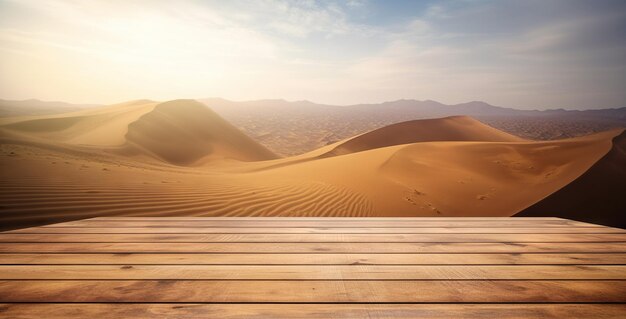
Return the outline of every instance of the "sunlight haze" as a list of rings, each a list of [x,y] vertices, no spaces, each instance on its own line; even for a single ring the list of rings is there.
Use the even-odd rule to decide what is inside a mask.
[[[114,103],[132,99],[147,98],[164,101],[169,99],[219,97],[235,100],[280,98],[338,105],[379,102],[407,98],[454,103],[482,100],[495,105],[528,109],[563,108],[573,109],[618,107],[625,106],[626,9],[623,1],[425,1],[397,1],[394,6],[384,6],[384,1],[109,1],[0,0],[0,97],[7,99],[29,99],[58,100],[79,103]]]

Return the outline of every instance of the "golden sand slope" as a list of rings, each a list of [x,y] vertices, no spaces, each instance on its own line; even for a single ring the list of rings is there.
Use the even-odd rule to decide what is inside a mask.
[[[246,161],[271,158],[272,154],[239,132],[211,111],[187,99],[155,105],[150,103],[127,106],[132,116],[121,107],[109,107],[85,113],[83,118],[58,126],[38,118],[39,124],[13,120],[0,128],[2,134],[0,160],[3,170],[0,180],[1,224],[6,228],[103,215],[158,216],[164,215],[226,216],[510,216],[558,190],[582,174],[612,148],[611,140],[620,130],[580,138],[545,142],[524,141],[465,117],[410,122],[362,135],[297,157],[253,162]],[[111,140],[92,136],[82,120],[92,116],[115,117],[111,111],[128,124],[121,129],[121,123],[109,122]],[[341,155],[328,157],[328,151],[341,150]],[[66,116],[49,117],[53,122],[66,120]],[[94,130],[103,130],[102,126],[93,121]],[[73,142],[77,140],[90,141],[89,145]]]
[[[196,164],[214,159],[233,159],[243,161],[257,161],[277,158],[271,152],[242,133],[205,106],[193,100],[179,100],[162,103],[145,100],[140,100],[100,108],[45,117],[46,116],[6,119],[2,127],[6,133],[23,140],[38,141],[45,143],[62,144],[58,146],[83,146],[98,150],[106,149],[127,155],[148,155],[167,162],[182,165]]]
[[[613,145],[610,151],[583,174],[572,182],[544,199],[520,212],[517,216],[546,216],[547,214],[619,227],[626,228],[626,201],[624,197],[626,190],[626,131],[613,138]]]
[[[158,103],[153,101],[145,100],[137,100],[93,109],[47,116],[35,116],[6,118],[0,119],[3,128],[24,137],[45,139],[49,142],[60,142],[72,145],[111,146],[117,146],[125,143],[129,124],[135,121],[145,114],[151,112]]]
[[[266,170],[262,169],[248,175],[263,179],[280,176],[303,180],[318,180],[350,189],[362,194],[372,202],[375,215],[396,216],[509,216],[566,185],[586,170],[611,148],[611,139],[619,131],[612,131],[586,137],[557,141],[535,142],[431,142],[394,146],[329,158],[297,162],[291,165],[272,166]]]
[[[327,155],[340,155],[396,145],[424,142],[445,141],[472,141],[495,142],[518,142],[523,141],[523,139],[488,126],[470,117],[464,116],[454,116],[445,118],[409,121],[391,125],[351,138],[335,147]]]
[[[258,161],[278,158],[273,153],[254,141],[199,102],[191,100],[177,100],[158,104],[153,111],[143,115],[136,121],[129,124],[126,138],[129,143],[135,147],[150,153],[170,163],[181,165],[199,164],[198,162],[224,158],[242,161]]]

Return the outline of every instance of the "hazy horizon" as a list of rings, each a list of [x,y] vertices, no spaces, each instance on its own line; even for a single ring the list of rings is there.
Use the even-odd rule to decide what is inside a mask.
[[[626,26],[626,1],[399,1],[392,3],[377,1],[263,1],[245,4],[234,1],[184,1],[173,3],[162,1],[102,2],[79,3],[59,0],[39,1],[2,0],[0,4],[0,96],[14,100],[35,99],[76,103],[111,103],[146,98],[162,101],[190,97],[197,99],[214,96],[239,101],[279,97],[291,101],[307,100],[322,104],[349,105],[407,99],[434,100],[448,105],[480,100],[490,104],[520,109],[587,109],[624,107],[626,95],[623,85],[626,80],[626,42],[623,37]]]
[[[0,97],[0,101],[13,101],[22,102],[35,101],[45,103],[60,103],[95,107],[119,104],[135,101],[145,100],[159,102],[164,102],[178,100],[194,100],[201,101],[215,99],[238,103],[258,102],[263,101],[282,101],[288,103],[309,103],[317,105],[343,107],[349,107],[363,105],[376,105],[403,101],[428,102],[432,102],[441,104],[445,106],[451,106],[475,103],[484,103],[494,107],[525,111],[553,111],[558,110],[575,111],[619,109],[626,108],[626,103],[624,106],[606,107],[599,106],[595,107],[565,108],[554,107],[534,108],[524,108],[512,107],[505,105],[497,105],[481,100],[466,101],[458,103],[446,103],[431,99],[401,98],[376,102],[368,102],[352,104],[333,104],[321,103],[305,99],[297,100],[292,100],[281,98],[255,98],[242,100],[228,99],[216,96],[211,97],[189,98],[183,97],[160,101],[156,99],[148,98],[138,98],[134,99],[117,101],[112,103],[99,103],[95,101],[78,102],[62,100],[47,100],[38,98],[12,99]]]

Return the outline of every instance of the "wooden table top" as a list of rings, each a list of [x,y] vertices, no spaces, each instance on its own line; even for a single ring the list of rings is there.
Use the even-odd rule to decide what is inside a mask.
[[[626,230],[556,218],[217,218],[192,217],[102,217],[4,232],[0,233],[0,318],[420,318],[626,318]]]

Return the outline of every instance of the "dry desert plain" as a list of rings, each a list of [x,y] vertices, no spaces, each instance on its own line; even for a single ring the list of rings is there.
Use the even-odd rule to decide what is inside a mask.
[[[468,116],[456,116],[396,123],[345,139],[299,155],[281,157],[248,136],[205,105],[195,100],[178,100],[161,103],[147,100],[137,101],[54,114],[0,117],[0,189],[0,225],[5,229],[100,216],[448,216],[471,216],[558,215],[619,226],[623,226],[622,218],[613,212],[623,210],[625,201],[619,195],[625,185],[625,135],[621,128],[579,137],[545,141],[528,140],[496,129]],[[569,203],[572,211],[560,211],[564,203]],[[587,214],[589,208],[597,211]]]

